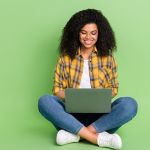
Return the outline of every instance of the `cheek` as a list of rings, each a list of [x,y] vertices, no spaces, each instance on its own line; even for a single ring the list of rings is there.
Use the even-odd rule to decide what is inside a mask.
[[[81,35],[80,34],[79,39],[81,43],[85,37],[83,36],[85,35]]]
[[[97,39],[98,39],[98,34],[94,35],[94,38]]]
[[[92,39],[95,39],[96,42],[98,39],[98,35],[96,35],[92,37],[94,38]]]

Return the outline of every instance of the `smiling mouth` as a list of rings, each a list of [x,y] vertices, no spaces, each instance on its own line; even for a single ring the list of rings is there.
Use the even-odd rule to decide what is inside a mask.
[[[92,44],[93,41],[84,41],[84,43],[88,45]]]

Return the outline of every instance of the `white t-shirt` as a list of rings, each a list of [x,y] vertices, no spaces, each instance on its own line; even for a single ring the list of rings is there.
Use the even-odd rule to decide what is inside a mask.
[[[90,80],[89,73],[89,69],[88,60],[84,60],[84,64],[83,71],[80,84],[80,88],[91,88]]]

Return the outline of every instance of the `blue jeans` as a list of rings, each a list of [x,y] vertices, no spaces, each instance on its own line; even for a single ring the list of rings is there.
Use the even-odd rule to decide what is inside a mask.
[[[66,113],[65,108],[64,101],[53,95],[45,95],[41,97],[40,98],[38,104],[39,112],[57,128],[55,129],[63,129],[76,135],[83,126],[87,126],[92,124],[98,133],[105,131],[110,132],[108,133],[113,133],[119,128],[130,120],[136,115],[137,111],[137,103],[133,98],[129,97],[121,97],[117,99],[111,104],[111,108],[112,108],[110,113],[101,114],[99,113]]]

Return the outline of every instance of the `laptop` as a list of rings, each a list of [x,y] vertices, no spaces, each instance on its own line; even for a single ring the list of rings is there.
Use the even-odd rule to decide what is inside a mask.
[[[111,105],[112,93],[112,89],[110,88],[81,88],[75,89],[77,88],[67,88],[65,91],[65,108],[66,112],[73,113],[109,113],[111,110]]]

